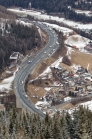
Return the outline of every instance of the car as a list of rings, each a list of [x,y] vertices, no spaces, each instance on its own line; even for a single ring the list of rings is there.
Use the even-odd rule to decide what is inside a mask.
[[[47,51],[43,52],[46,53],[46,52]]]
[[[52,47],[51,45],[50,47]]]
[[[25,95],[26,98],[29,96]]]
[[[55,49],[52,50],[55,51]]]
[[[29,64],[33,61],[28,61],[28,65]]]
[[[50,56],[50,54],[47,55]]]
[[[32,61],[28,61],[28,65],[30,62]]]
[[[59,44],[57,41],[56,44]]]

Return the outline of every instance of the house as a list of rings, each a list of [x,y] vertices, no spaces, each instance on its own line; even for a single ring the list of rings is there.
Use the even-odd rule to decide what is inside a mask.
[[[60,89],[59,92],[59,94],[61,94],[65,95],[66,93],[64,89]]]
[[[65,97],[64,100],[64,102],[70,102],[71,101],[71,97]]]
[[[89,14],[92,14],[92,12],[89,12]]]
[[[69,73],[68,77],[69,76],[71,77],[75,75],[73,73]]]
[[[87,86],[87,90],[92,91],[92,86]]]
[[[92,53],[92,42],[88,42],[90,43],[84,48],[88,51],[91,51]]]
[[[77,49],[77,47],[76,46],[72,46],[72,48]]]
[[[10,59],[11,63],[16,64],[17,64],[19,57],[19,52],[13,52],[9,59]]]
[[[62,67],[60,66],[57,67],[59,68],[57,69],[62,70]]]

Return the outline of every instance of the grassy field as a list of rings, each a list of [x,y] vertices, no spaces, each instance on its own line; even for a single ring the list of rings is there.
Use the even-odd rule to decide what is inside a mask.
[[[91,63],[92,59],[92,55],[90,54],[83,53],[78,51],[73,51],[70,56],[71,58],[71,63],[76,65],[80,65],[85,68],[89,67],[88,68],[88,70],[92,75],[92,61]],[[89,65],[89,66],[88,67],[88,65]]]

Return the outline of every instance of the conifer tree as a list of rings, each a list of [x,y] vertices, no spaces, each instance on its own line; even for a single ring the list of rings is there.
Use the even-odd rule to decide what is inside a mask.
[[[9,134],[12,135],[13,133],[13,123],[11,119],[9,127]]]
[[[70,138],[73,139],[74,139],[74,134],[75,130],[74,132],[74,126],[72,118],[68,112],[67,112],[65,117],[66,119],[68,130],[68,131],[70,134]]]

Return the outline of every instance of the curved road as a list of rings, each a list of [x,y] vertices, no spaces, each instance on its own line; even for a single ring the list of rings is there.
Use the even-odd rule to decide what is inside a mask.
[[[43,60],[43,58],[47,58],[48,57],[53,53],[55,52],[53,51],[56,51],[59,46],[59,44],[57,42],[57,37],[54,31],[46,26],[46,25],[41,23],[35,22],[35,26],[36,25],[40,27],[46,32],[49,37],[49,39],[47,45],[32,59],[33,60],[29,62],[30,57],[26,59],[25,63],[25,67],[20,66],[22,67],[21,68],[17,73],[14,80],[14,91],[17,98],[22,105],[24,107],[31,113],[36,113],[40,115],[41,118],[42,116],[42,119],[45,115],[42,111],[36,108],[34,104],[30,101],[29,101],[25,92],[24,85],[25,81],[27,78],[29,74],[33,69],[37,63]]]

